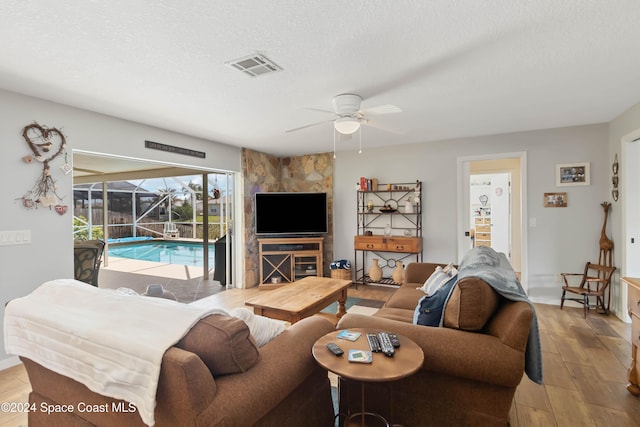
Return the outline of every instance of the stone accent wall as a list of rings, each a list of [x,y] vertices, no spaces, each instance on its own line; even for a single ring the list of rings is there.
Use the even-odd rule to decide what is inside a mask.
[[[253,287],[259,285],[259,251],[257,238],[255,232],[255,210],[253,205],[255,193],[260,192],[292,191],[299,192],[326,192],[328,197],[329,233],[324,236],[324,276],[330,275],[328,267],[333,257],[333,155],[329,153],[323,153],[279,158],[268,154],[246,149],[242,149],[242,171],[244,179],[244,220],[245,224],[244,237],[245,242],[244,263],[245,272],[244,279],[244,288]]]

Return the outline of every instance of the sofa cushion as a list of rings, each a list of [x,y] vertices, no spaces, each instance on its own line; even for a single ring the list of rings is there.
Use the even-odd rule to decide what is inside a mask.
[[[485,282],[476,278],[470,277],[459,281],[454,288],[446,305],[444,316],[444,326],[446,327],[470,331],[478,331],[482,330],[487,322],[492,316],[498,307],[500,300],[500,296],[494,291],[492,287]]]
[[[259,347],[261,347],[265,345],[286,329],[285,323],[286,322],[254,314],[252,311],[244,307],[237,307],[228,312],[232,316],[241,319],[246,323],[249,328],[251,335],[254,339]]]
[[[448,282],[450,278],[457,274],[457,270],[450,264],[445,267],[437,266],[433,272],[427,279],[421,287],[417,288],[423,292],[428,295],[432,295],[441,287]]]
[[[259,358],[259,352],[257,344],[250,334],[250,330],[245,322],[240,319],[230,316],[214,314],[203,318],[195,325],[191,329],[175,346],[196,354],[201,358],[214,376],[244,372],[256,364]]]
[[[418,325],[431,326],[439,326],[441,321],[443,308],[451,289],[455,284],[457,276],[448,278],[450,279],[431,295],[426,295],[420,299],[415,309],[414,314],[413,323]]]
[[[426,295],[422,291],[418,290],[414,285],[403,285],[398,288],[389,298],[385,303],[383,307],[389,307],[409,310],[413,313],[415,309],[417,300]]]

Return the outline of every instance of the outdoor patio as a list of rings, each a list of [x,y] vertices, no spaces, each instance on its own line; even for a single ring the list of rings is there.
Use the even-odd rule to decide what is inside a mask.
[[[188,303],[214,294],[226,290],[218,281],[213,280],[213,269],[209,270],[210,280],[204,280],[202,276],[202,267],[180,265],[112,257],[108,258],[108,266],[103,265],[100,270],[98,282],[100,288],[116,289],[122,287],[130,288],[141,294],[145,292],[148,285],[153,284],[161,284],[165,290],[172,292],[180,302]]]

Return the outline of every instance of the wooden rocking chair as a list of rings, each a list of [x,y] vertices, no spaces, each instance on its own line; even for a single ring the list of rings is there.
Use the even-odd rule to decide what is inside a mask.
[[[587,262],[584,273],[580,274],[568,273],[561,273],[564,282],[560,308],[562,309],[564,304],[565,299],[575,301],[584,305],[584,315],[585,319],[590,308],[589,297],[596,297],[596,302],[595,307],[597,311],[607,314],[609,313],[610,295],[610,284],[613,273],[617,267],[594,264]],[[582,276],[579,286],[571,286],[568,279],[570,276]],[[569,298],[564,295],[568,292],[576,294],[581,296],[574,298]],[[605,304],[605,296],[606,298],[606,307]]]

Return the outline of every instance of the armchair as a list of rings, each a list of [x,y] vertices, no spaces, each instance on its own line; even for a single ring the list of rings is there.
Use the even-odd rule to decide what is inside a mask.
[[[610,302],[610,286],[611,278],[617,267],[607,266],[587,262],[583,273],[561,273],[564,282],[560,308],[563,309],[564,301],[571,300],[579,303],[584,306],[584,316],[586,319],[590,306],[589,297],[596,297],[596,302],[595,307],[597,311],[608,314]],[[579,286],[571,286],[569,278],[572,277],[581,277]],[[571,298],[565,296],[567,292],[579,295],[579,297]]]

